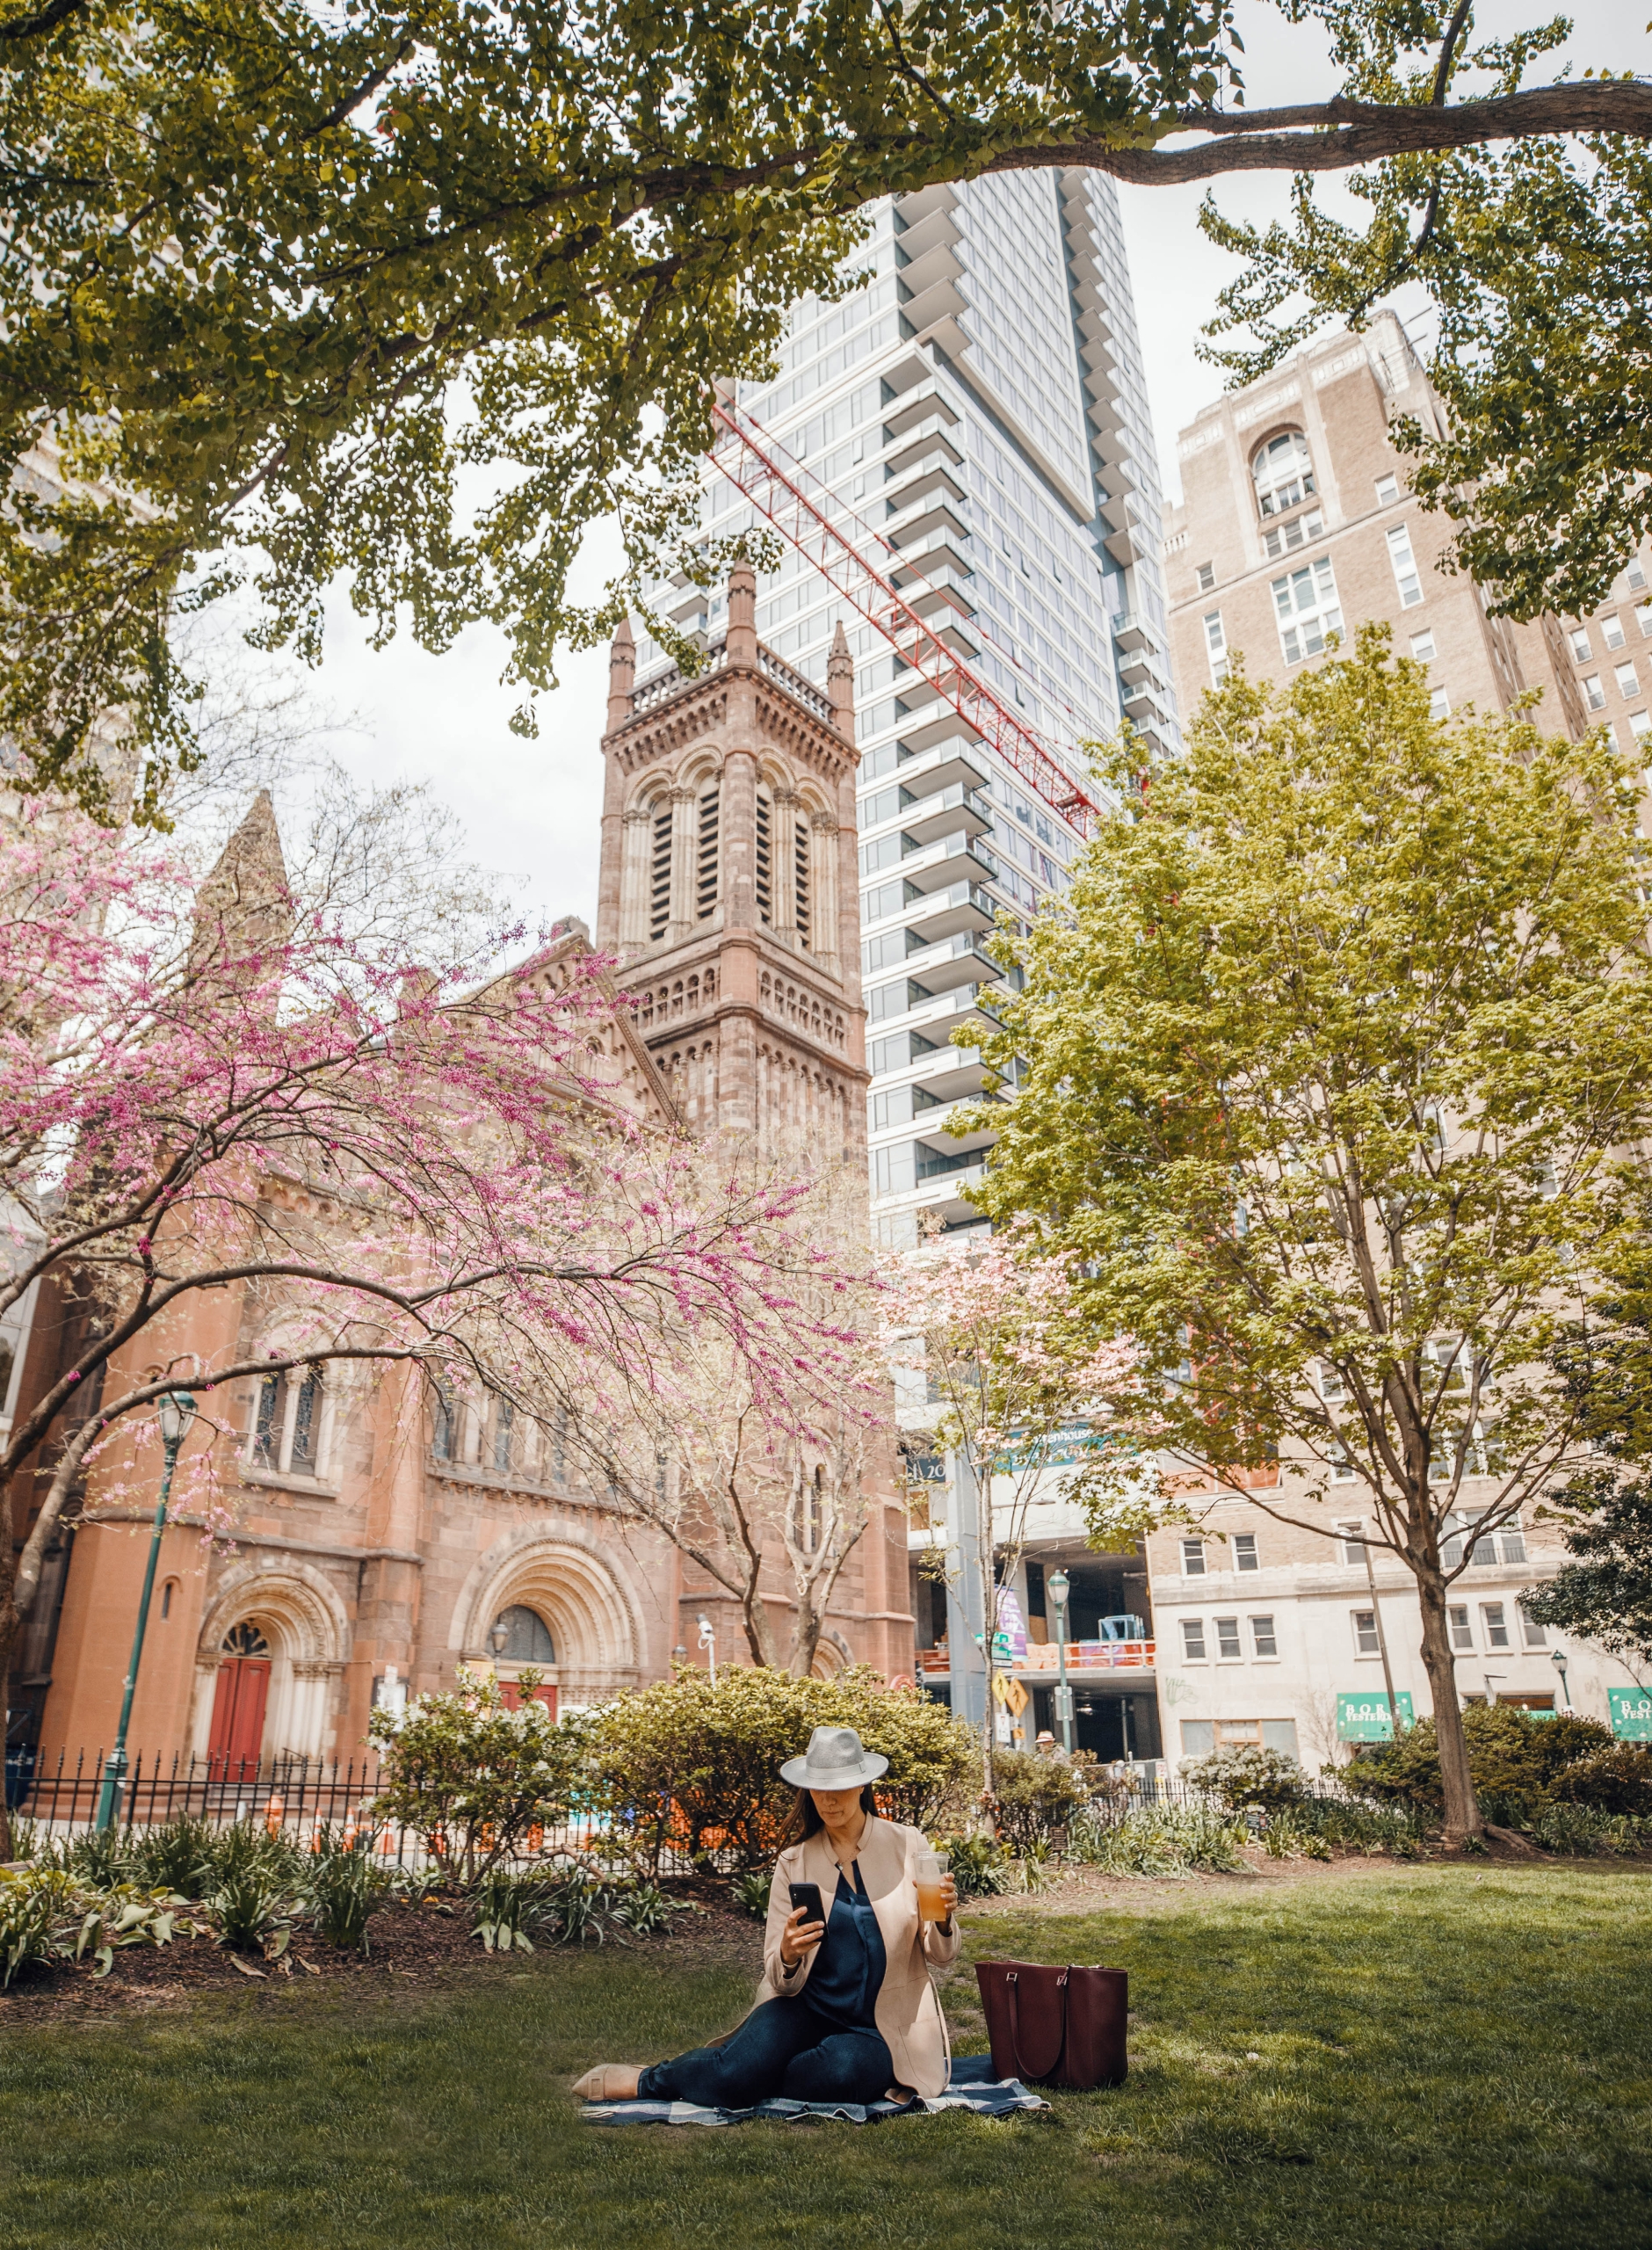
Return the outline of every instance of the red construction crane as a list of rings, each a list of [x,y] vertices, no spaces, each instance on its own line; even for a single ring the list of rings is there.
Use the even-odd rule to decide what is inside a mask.
[[[752,415],[728,396],[718,396],[712,410],[721,432],[711,456],[716,467],[844,599],[886,638],[920,680],[995,750],[1023,780],[1087,838],[1100,813],[1037,732],[1014,714],[895,585],[886,572],[901,562],[900,552],[858,517],[817,477],[768,435]]]

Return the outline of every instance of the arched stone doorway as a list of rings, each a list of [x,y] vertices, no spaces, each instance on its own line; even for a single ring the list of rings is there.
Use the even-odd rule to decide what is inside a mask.
[[[258,1763],[287,1758],[320,1759],[329,1748],[336,1691],[348,1649],[348,1621],[340,1596],[322,1574],[299,1563],[252,1558],[232,1567],[216,1588],[203,1621],[196,1657],[198,1682],[192,1747],[220,1777],[253,1770]]]
[[[551,1534],[525,1530],[497,1543],[475,1566],[456,1604],[449,1644],[463,1660],[496,1666],[502,1679],[511,1679],[529,1662],[536,1663],[562,1709],[598,1701],[641,1680],[643,1638],[635,1596],[607,1557],[568,1532]],[[513,1629],[507,1646],[538,1649],[540,1657],[496,1654],[490,1637],[502,1620]],[[526,1620],[536,1620],[554,1651],[554,1663],[542,1662],[543,1647]]]

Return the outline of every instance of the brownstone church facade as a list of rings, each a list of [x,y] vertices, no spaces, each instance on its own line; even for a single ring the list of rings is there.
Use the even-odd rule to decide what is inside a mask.
[[[712,1618],[720,1662],[745,1656],[735,1606],[662,1536],[625,1523],[606,1502],[567,1481],[551,1447],[522,1439],[478,1409],[437,1428],[417,1375],[399,1372],[247,1390],[236,1428],[215,1437],[240,1504],[233,1549],[210,1551],[187,1520],[166,1530],[129,1743],[147,1758],[359,1757],[373,1701],[452,1685],[459,1666],[540,1667],[561,1706],[571,1709],[663,1675],[685,1650],[700,1662],[696,1621]],[[864,1203],[865,1071],[857,911],[852,668],[840,635],[825,694],[757,642],[753,574],[738,569],[729,583],[728,633],[693,679],[672,672],[635,686],[632,636],[623,627],[612,650],[597,939],[633,1003],[610,1042],[615,1091],[651,1122],[706,1136],[728,1135],[773,1160],[842,1164]],[[10,1738],[35,1744],[42,1767],[110,1744],[147,1548],[145,1508],[100,1504],[95,1471],[53,1550],[11,1680]],[[913,1671],[904,1512],[892,1480],[872,1494],[868,1525],[839,1583],[819,1668],[864,1661],[893,1678]],[[43,1290],[23,1356],[19,1397],[48,1382],[75,1339]],[[257,1313],[219,1292],[192,1344],[208,1361],[247,1347]],[[553,953],[590,945],[582,924],[561,925]],[[778,1574],[770,1593],[778,1608],[790,1598]]]

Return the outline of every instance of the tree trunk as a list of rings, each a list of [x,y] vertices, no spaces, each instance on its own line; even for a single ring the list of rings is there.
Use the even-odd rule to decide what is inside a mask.
[[[9,1719],[9,1696],[12,1655],[21,1622],[8,1588],[0,1592],[0,1748],[4,1747]],[[4,1764],[0,1761],[0,1864],[10,1861],[13,1855],[11,1814],[4,1785]],[[10,1547],[9,1522],[4,1526]]]
[[[1422,1656],[1431,1685],[1444,1800],[1444,1824],[1446,1842],[1458,1844],[1484,1833],[1484,1825],[1472,1777],[1449,1638],[1446,1587],[1438,1568],[1415,1571],[1423,1627]]]

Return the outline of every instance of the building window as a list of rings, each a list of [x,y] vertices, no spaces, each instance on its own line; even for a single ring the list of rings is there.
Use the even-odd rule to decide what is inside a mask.
[[[489,1441],[489,1456],[491,1466],[496,1473],[508,1473],[513,1463],[514,1404],[510,1399],[496,1398],[493,1404]]]
[[[453,1395],[444,1383],[438,1383],[432,1412],[432,1454],[438,1460],[453,1461],[457,1458],[460,1441],[459,1409]]]
[[[1185,1576],[1202,1576],[1206,1574],[1206,1564],[1204,1541],[1198,1539],[1185,1539],[1181,1542],[1182,1573]]]
[[[169,1579],[163,1582],[162,1589],[161,1616],[163,1622],[169,1619],[174,1593],[178,1581]]]
[[[1652,729],[1652,719],[1645,709],[1628,715],[1628,724],[1633,745],[1645,744]]]
[[[1376,501],[1380,508],[1396,504],[1399,497],[1399,490],[1396,476],[1391,474],[1378,478],[1375,482]]]
[[[1647,582],[1643,564],[1638,554],[1628,564],[1627,574],[1627,582],[1631,588],[1638,590],[1645,586]]]
[[[1580,627],[1571,630],[1569,636],[1574,658],[1578,664],[1586,664],[1591,660],[1592,651],[1586,628]]]
[[[1328,1405],[1339,1405],[1346,1403],[1347,1395],[1346,1387],[1340,1371],[1331,1363],[1322,1360],[1315,1363],[1316,1386],[1322,1401]]]
[[[264,1375],[257,1389],[249,1454],[251,1465],[277,1473],[290,1473],[313,1477],[319,1475],[324,1380],[320,1368]]]
[[[550,1666],[556,1662],[552,1634],[537,1612],[523,1605],[513,1605],[504,1609],[495,1622],[494,1631],[504,1630],[505,1637],[496,1653],[498,1661],[523,1665]]]
[[[1357,1655],[1375,1656],[1380,1652],[1375,1611],[1361,1610],[1351,1613]]]
[[[1456,1651],[1472,1651],[1474,1647],[1468,1605],[1449,1605],[1448,1611],[1448,1625],[1451,1648]]]
[[[1620,649],[1625,645],[1626,635],[1621,616],[1614,611],[1602,620],[1603,636],[1605,648],[1610,651]]]
[[[1614,676],[1619,693],[1627,700],[1632,700],[1639,693],[1639,682],[1635,666],[1632,660],[1615,666]]]
[[[1207,1658],[1203,1620],[1185,1618],[1181,1622],[1184,1660],[1189,1662],[1203,1662]]]
[[[649,890],[649,942],[656,942],[664,937],[670,917],[672,809],[669,798],[657,802],[651,811]]]
[[[1482,1603],[1481,1611],[1487,1650],[1508,1650],[1511,1645],[1504,1603]]]
[[[696,918],[708,919],[715,911],[718,891],[720,807],[720,788],[714,781],[702,792],[699,802],[696,873]]]
[[[1342,621],[1334,575],[1330,558],[1323,556],[1272,583],[1286,663],[1295,664],[1323,652],[1328,635],[1341,632]]]
[[[1640,605],[1635,611],[1642,638],[1652,639],[1652,601]]]
[[[1213,685],[1219,687],[1224,683],[1228,667],[1228,659],[1221,613],[1218,611],[1206,614],[1203,621]]]
[[[1595,711],[1604,709],[1606,699],[1602,680],[1597,673],[1583,678],[1580,683],[1589,708]]]
[[[1182,1750],[1185,1759],[1200,1758],[1210,1755],[1214,1746],[1214,1723],[1207,1720],[1182,1720],[1181,1724]]]
[[[1447,690],[1443,686],[1435,686],[1430,692],[1429,714],[1431,720],[1443,721],[1450,716],[1452,708]]]
[[[1235,1661],[1241,1658],[1242,1652],[1238,1619],[1220,1617],[1214,1621],[1217,1640],[1217,1652],[1219,1659]]]
[[[1197,573],[1198,590],[1201,592],[1207,592],[1213,590],[1215,581],[1214,567],[1213,562],[1198,565]]]
[[[1214,1721],[1216,1746],[1263,1746],[1263,1723],[1255,1719],[1232,1719]]]
[[[1530,1617],[1522,1609],[1520,1615],[1523,1644],[1529,1649],[1541,1650],[1547,1646],[1546,1629],[1543,1624]]]
[[[1363,1567],[1366,1555],[1366,1547],[1362,1536],[1363,1522],[1362,1519],[1340,1521],[1336,1527],[1338,1540],[1339,1559],[1344,1566]]]
[[[1386,535],[1392,568],[1402,606],[1408,607],[1421,605],[1424,595],[1407,526],[1402,525],[1390,529]]]
[[[1252,1615],[1250,1621],[1252,1633],[1254,1654],[1259,1658],[1277,1658],[1278,1651],[1273,1616],[1268,1615]]]
[[[1263,548],[1267,560],[1278,560],[1285,554],[1295,551],[1318,539],[1324,531],[1323,517],[1319,509],[1315,508],[1265,530],[1263,536]]]
[[[1232,1542],[1235,1567],[1238,1571],[1257,1571],[1259,1568],[1257,1534],[1240,1534],[1235,1535]]]
[[[1437,653],[1433,628],[1427,628],[1422,632],[1410,637],[1410,652],[1413,660],[1424,664],[1434,662]]]
[[[1301,431],[1281,432],[1259,448],[1252,458],[1252,472],[1261,515],[1264,518],[1287,513],[1316,491],[1309,449]]]
[[[1357,1471],[1345,1446],[1339,1439],[1332,1441],[1329,1450],[1329,1455],[1332,1483],[1341,1483],[1357,1481]]]

